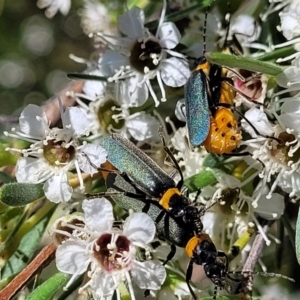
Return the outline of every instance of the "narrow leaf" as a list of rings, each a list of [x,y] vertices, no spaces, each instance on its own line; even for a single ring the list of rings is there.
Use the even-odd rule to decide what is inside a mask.
[[[1,271],[1,278],[5,278],[16,274],[26,267],[28,259],[29,261],[36,250],[39,243],[44,233],[50,218],[51,218],[52,214],[48,214],[34,227],[23,237],[18,248],[18,252],[12,255],[12,256]],[[20,259],[20,252],[27,259]],[[0,281],[0,289],[4,287]]]
[[[290,46],[288,47],[280,48],[268,53],[266,53],[262,55],[257,57],[258,60],[263,61],[268,61],[275,60],[279,58],[283,58],[291,55],[295,53],[295,51],[294,46]]]
[[[35,289],[26,299],[27,300],[50,300],[54,296],[56,292],[62,289],[67,283],[71,277],[71,275],[62,273],[57,273]]]
[[[283,71],[283,68],[278,65],[271,63],[257,60],[257,59],[240,56],[233,55],[216,52],[217,53],[206,53],[206,57],[209,62],[223,66],[233,68],[238,68],[261,73],[269,75],[275,76],[279,74]]]

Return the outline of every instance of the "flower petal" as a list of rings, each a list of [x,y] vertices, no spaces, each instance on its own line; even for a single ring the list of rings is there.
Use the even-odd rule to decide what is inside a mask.
[[[300,119],[298,114],[294,113],[285,113],[287,114],[283,114],[279,117],[281,122],[283,123],[286,128],[292,129],[298,134],[299,134],[300,128]]]
[[[281,109],[281,114],[290,113],[294,113],[300,115],[300,97],[296,97],[296,96],[291,99],[292,98],[286,98],[281,100],[285,100],[282,105],[280,111]],[[290,99],[291,101],[289,101]]]
[[[45,193],[45,195],[50,201],[55,203],[64,202],[68,202],[71,198],[73,190],[73,189],[69,184],[66,172],[62,171],[56,175],[54,175],[46,181],[43,188]]]
[[[70,240],[66,240],[63,244],[58,246],[56,252],[56,265],[58,270],[64,273],[71,274],[75,274],[79,275],[85,272],[90,262],[90,260],[85,248],[81,245],[79,245],[76,241]]]
[[[280,218],[284,211],[285,205],[284,201],[284,197],[276,193],[273,193],[271,199],[266,199],[266,195],[262,195],[259,200],[257,204],[257,206],[254,210],[255,212],[265,219],[270,220],[272,220]]]
[[[252,107],[245,114],[245,116],[258,131],[259,133],[267,135],[273,135],[274,130],[273,129],[269,122],[267,117],[266,114],[259,109]],[[242,125],[245,130],[253,137],[257,137],[257,135],[254,131],[252,127],[243,118],[242,123]]]
[[[248,15],[240,14],[233,19],[231,24],[230,29],[231,34],[236,34],[243,42],[250,43],[256,41],[259,37],[261,32],[261,28],[259,25],[252,16]]]
[[[134,39],[137,39],[143,37],[144,24],[145,20],[145,16],[143,10],[137,7],[134,7],[122,15],[119,15],[117,20],[118,26],[118,30],[125,35]]]
[[[98,95],[104,95],[106,90],[106,85],[108,84],[104,81],[90,80],[86,80],[83,87],[83,92],[87,95],[94,98],[95,97],[96,98],[100,96]],[[104,76],[102,72],[100,70],[96,69],[91,72],[87,73],[90,75],[94,75],[96,76],[103,77]]]
[[[19,121],[21,131],[26,134],[32,137],[35,137],[40,139],[44,137],[45,134],[45,130],[49,130],[48,124],[48,120],[46,115],[43,111],[41,107],[37,106],[38,105],[29,104],[29,105],[25,107],[20,116]],[[39,117],[39,120],[36,118]]]
[[[98,167],[106,161],[107,154],[106,150],[99,145],[93,144],[86,144],[80,149],[81,153],[78,154],[77,158],[79,165],[79,166],[82,171],[92,175],[98,172],[98,170],[94,168],[91,164],[91,163]]]
[[[76,135],[78,136],[87,135],[89,131],[90,122],[86,115],[80,108],[76,107],[67,107],[63,115],[63,122],[65,127],[69,125],[73,126],[71,128]]]
[[[175,24],[171,22],[164,22],[158,30],[158,35],[157,35],[160,41],[160,44],[162,48],[172,49],[176,47],[176,46],[179,42],[181,38],[181,35]]]
[[[104,198],[94,198],[96,199],[88,200],[84,200],[82,206],[83,210],[85,214],[85,224],[90,228],[100,233],[102,233],[110,230],[112,227],[114,219],[113,214],[112,206],[110,202],[106,199]]]
[[[166,276],[166,271],[165,269],[159,261],[153,261],[139,262],[135,261],[134,266],[131,270],[131,274],[133,279],[138,286],[142,289],[144,289],[157,290],[161,288],[161,286],[165,280]]]
[[[130,134],[135,140],[140,141],[144,141],[151,138],[154,141],[159,141],[159,137],[158,132],[159,124],[158,120],[154,117],[150,115],[143,112],[139,113],[137,113],[130,116],[126,122],[126,126]]]
[[[134,107],[138,107],[143,105],[147,100],[149,95],[149,91],[147,86],[145,82],[141,84],[143,80],[142,76],[137,74],[137,75],[129,78],[120,82],[120,91],[121,97],[120,103],[121,105],[127,107],[125,108]]]
[[[45,12],[45,14],[47,18],[52,18],[58,11],[59,10],[63,15],[67,15],[67,14],[69,11],[71,6],[71,2],[70,0],[56,1],[42,0],[38,0],[37,2],[37,6],[40,8],[47,8]]]
[[[139,213],[134,213],[129,216],[126,220],[123,227],[123,232],[131,241],[143,244],[147,244],[151,242],[153,239],[155,235],[156,230],[155,225],[153,221],[148,215],[144,213],[138,212]]]
[[[289,40],[290,40],[300,35],[299,27],[300,28],[299,16],[298,12],[294,11],[288,11],[290,12],[280,14],[281,22],[281,26],[282,32],[286,39]]]
[[[104,273],[100,273],[93,277],[90,284],[93,294],[95,300],[102,299],[100,300],[104,299],[106,300],[111,298],[113,294],[115,289],[117,288],[120,281],[121,281],[119,277],[115,276],[113,278],[111,274],[107,274],[103,272]],[[114,279],[117,281],[118,282],[114,282]]]
[[[165,84],[172,87],[179,87],[184,85],[187,81],[190,75],[190,71],[188,63],[186,60],[181,59],[174,57],[170,57],[172,58],[165,59],[161,61],[160,65],[160,69],[161,77]]]
[[[232,188],[240,187],[241,183],[238,179],[233,176],[229,175],[225,173],[222,170],[218,169],[214,169],[208,168],[205,170],[208,170],[213,173],[213,174],[216,178],[218,182],[227,187]]]
[[[104,75],[108,77],[114,75],[116,71],[117,70],[121,67],[130,65],[128,58],[115,51],[111,50],[106,50],[104,54],[100,57],[99,62],[99,67]]]
[[[51,167],[47,164],[45,164],[43,160],[37,158],[29,157],[22,157],[18,159],[16,167],[16,178],[18,182],[40,183],[48,179],[49,176],[51,176]],[[42,170],[44,169],[45,171]]]
[[[281,179],[278,184],[285,192],[290,193],[290,196],[294,196],[295,195],[299,196],[300,192],[300,174],[299,172],[295,172],[292,174],[287,174],[281,178]]]

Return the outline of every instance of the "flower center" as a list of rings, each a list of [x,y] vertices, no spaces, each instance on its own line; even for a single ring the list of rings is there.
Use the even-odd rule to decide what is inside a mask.
[[[84,224],[85,225],[83,221],[76,218],[76,217],[66,223],[60,220],[56,226],[56,230],[61,231],[59,232],[55,232],[55,239],[61,244],[68,239],[69,239],[69,236],[65,234],[60,233],[63,232],[65,232],[70,234],[71,235],[75,236],[80,232],[79,230],[80,228],[84,228]],[[78,227],[78,230],[74,229],[74,227]],[[68,226],[69,223],[72,226]]]
[[[100,263],[105,270],[110,272],[120,270],[127,267],[131,262],[128,258],[128,254],[129,250],[130,242],[125,236],[119,235],[115,241],[114,240],[115,235],[108,233],[101,235],[96,244],[94,248],[94,256]]]
[[[239,191],[235,189],[226,189],[222,191],[222,205],[218,204],[220,209],[224,215],[231,215],[232,213],[232,206],[235,206],[239,200]]]
[[[54,140],[48,140],[46,145],[44,145],[43,149],[43,153],[45,158],[51,166],[52,165],[65,164],[73,160],[73,159],[75,155],[75,148],[72,146],[67,147],[69,148],[64,147],[64,142],[62,141],[55,142]]]
[[[145,42],[144,41],[140,42],[136,41],[131,50],[130,63],[137,71],[144,74],[146,67],[150,70],[152,70],[156,69],[159,63],[160,58],[161,54],[161,47],[159,43],[153,40],[149,40]]]
[[[125,122],[124,119],[116,118],[116,116],[120,114],[121,108],[112,100],[107,100],[103,105],[99,107],[98,114],[98,118],[101,128],[103,128],[107,133],[111,133],[111,129],[120,129],[124,126]]]
[[[297,144],[297,140],[294,135],[290,134],[286,132],[281,132],[278,137],[281,141],[282,139],[282,144],[277,143],[276,141],[272,141],[271,144],[272,148],[270,152],[272,156],[282,163],[287,164],[291,161],[294,163],[298,162],[300,158],[300,149]]]

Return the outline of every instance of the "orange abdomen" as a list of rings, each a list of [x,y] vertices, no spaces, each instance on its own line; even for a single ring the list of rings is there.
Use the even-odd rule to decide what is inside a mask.
[[[241,133],[238,128],[237,122],[231,110],[226,108],[218,108],[216,112],[214,117],[210,116],[210,129],[207,137],[203,144],[208,152],[214,153],[220,155],[225,153],[229,154],[237,148],[238,144],[242,138]]]

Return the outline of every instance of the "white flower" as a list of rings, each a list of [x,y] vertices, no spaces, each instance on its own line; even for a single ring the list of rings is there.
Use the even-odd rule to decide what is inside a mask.
[[[107,83],[108,82],[99,80],[100,81],[92,80],[88,80],[84,82],[83,89],[85,96],[84,98],[91,101],[95,101],[100,98],[105,96],[107,93]],[[89,75],[100,76],[98,77],[103,77],[103,73],[99,70],[97,69],[90,72],[89,71]]]
[[[290,6],[287,7],[284,11],[279,14],[281,21],[281,25],[280,29],[281,29],[284,36],[285,36],[287,40],[290,40],[300,35],[300,23],[299,19],[300,13],[300,5],[299,1],[292,1]]]
[[[152,241],[155,235],[155,224],[149,216],[143,213],[132,213],[121,226],[114,226],[114,221],[112,207],[109,201],[103,198],[83,201],[84,221],[84,226],[80,224],[75,225],[72,219],[70,223],[66,222],[56,222],[59,226],[52,228],[53,232],[57,234],[65,235],[69,238],[58,246],[56,253],[56,263],[57,267],[60,271],[68,274],[72,274],[72,278],[67,284],[66,288],[72,283],[77,276],[86,272],[87,276],[91,279],[84,286],[80,288],[79,292],[90,285],[94,299],[110,299],[116,289],[118,297],[120,296],[118,289],[119,284],[126,281],[128,285],[128,290],[132,299],[135,299],[131,278],[141,289],[159,290],[166,277],[166,273],[164,268],[160,262],[151,260],[145,261],[138,261],[136,258],[138,248],[143,248],[149,250],[148,244]],[[70,234],[70,229],[74,230]]]
[[[92,0],[85,0],[84,3],[84,8],[78,13],[81,17],[81,24],[83,28],[83,31],[87,34],[98,31],[103,31],[108,32],[112,31],[111,21],[109,15],[109,13],[105,5],[100,2]]]
[[[88,138],[93,139],[99,136],[109,133],[121,133],[129,138],[132,137],[138,141],[143,142],[151,140],[155,142],[160,140],[158,133],[159,123],[156,118],[142,111],[130,115],[131,100],[128,104],[124,98],[119,99],[114,95],[114,91],[110,85],[103,81],[95,81],[87,80],[84,84],[83,88],[84,94],[80,93],[69,93],[69,95],[73,97],[83,109],[86,114],[89,121],[89,129],[93,134]],[[91,71],[89,75],[103,76],[103,73],[98,70]],[[82,99],[89,101],[89,103],[83,102]]]
[[[38,0],[37,2],[37,6],[42,9],[47,8],[45,12],[45,14],[48,18],[52,18],[59,10],[63,15],[67,15],[70,9],[71,5],[71,0]]]
[[[276,76],[276,81],[279,86],[287,88],[285,90],[278,93],[276,94],[279,95],[283,93],[287,93],[291,91],[298,90],[300,89],[300,81],[299,77],[300,71],[300,55],[298,55],[292,62],[290,67],[285,68],[283,72],[282,72]]]
[[[178,162],[181,167],[184,167],[184,172],[183,170],[184,177],[188,177],[198,173],[201,171],[204,158],[207,152],[201,148],[198,148],[193,151],[189,148],[187,136],[186,127],[182,128],[179,128],[175,133],[171,141],[175,149],[178,150],[178,153],[174,154],[174,156]]]
[[[254,127],[258,132],[262,134],[271,136],[274,132],[274,126],[271,125],[268,120],[267,116],[264,112],[259,109],[252,107],[245,113],[245,117],[249,120],[253,127],[247,122],[243,119],[242,120],[242,124],[244,129],[253,137],[257,137],[257,135],[253,128]]]
[[[237,35],[238,40],[243,44],[244,43],[249,43],[253,42],[259,38],[261,31],[261,27],[255,20],[252,16],[248,15],[237,14],[239,15],[232,17],[230,27],[230,35]]]
[[[265,22],[268,16],[273,13],[279,10],[280,10],[289,4],[295,0],[268,0],[270,4],[267,9],[261,17],[262,22]],[[294,1],[298,1],[296,0]]]
[[[71,198],[73,189],[68,182],[68,171],[75,168],[77,172],[81,190],[84,191],[84,186],[81,170],[91,175],[98,172],[91,164],[98,167],[106,161],[106,152],[100,145],[87,144],[79,145],[78,137],[88,134],[86,130],[88,126],[88,120],[85,115],[80,109],[75,107],[67,108],[65,112],[61,112],[63,128],[50,128],[46,115],[40,107],[30,104],[22,112],[20,118],[20,131],[15,134],[4,133],[7,135],[23,139],[32,143],[29,149],[18,150],[10,148],[6,149],[20,152],[24,155],[18,160],[16,168],[16,177],[18,182],[40,183],[44,183],[44,191],[47,198],[51,201],[56,203],[61,202],[68,202]]]
[[[163,84],[173,87],[179,87],[185,84],[190,74],[188,63],[181,54],[172,50],[179,42],[181,37],[179,31],[173,23],[169,22],[163,22],[166,8],[166,1],[164,1],[163,10],[155,36],[148,29],[144,27],[145,19],[144,13],[140,8],[134,7],[122,15],[118,16],[118,29],[125,37],[121,38],[113,37],[98,33],[97,35],[105,39],[109,47],[114,50],[106,51],[99,61],[99,67],[106,75],[110,76],[111,81],[120,81],[120,88],[121,98],[126,98],[125,102],[133,101],[133,106],[140,106],[144,104],[148,97],[148,91],[153,98],[157,107],[159,102],[151,85],[150,80],[156,77],[162,94],[161,101],[166,101],[166,96]],[[173,56],[168,59],[167,55]]]
[[[283,11],[279,13],[281,21],[281,25],[276,28],[281,31],[288,41],[281,44],[274,45],[272,49],[283,47],[290,45],[294,45],[294,47],[297,51],[297,52],[287,57],[278,59],[277,62],[281,62],[289,60],[295,58],[298,54],[300,43],[299,37],[300,35],[300,23],[299,19],[300,13],[300,4],[298,0],[293,1],[283,1],[283,5],[277,7],[282,8],[287,4],[291,4],[285,7]]]
[[[250,126],[244,126],[245,130],[252,134],[253,139],[242,143],[248,146],[247,150],[251,153],[256,164],[260,162],[264,166],[259,175],[262,179],[260,185],[263,187],[272,180],[274,174],[276,177],[272,184],[269,192],[266,198],[271,198],[274,190],[278,185],[292,196],[300,194],[300,162],[299,158],[300,148],[300,137],[299,122],[300,106],[299,97],[294,97],[286,100],[281,108],[281,115],[278,116],[276,112],[272,111],[279,125],[273,126],[269,123],[268,119],[264,112],[255,108],[251,108],[245,115],[247,118],[260,133],[267,135],[267,137],[258,136],[252,130],[247,130]],[[268,138],[268,136],[277,138],[278,140]]]
[[[212,209],[204,215],[203,220],[205,231],[211,236],[216,244],[220,238],[221,248],[225,248],[224,242],[226,236],[232,243],[237,238],[244,234],[249,226],[254,223],[268,244],[270,243],[257,219],[256,214],[268,220],[278,219],[283,213],[285,205],[283,196],[274,193],[271,200],[268,196],[268,191],[265,185],[261,189],[260,185],[255,189],[251,197],[245,194],[242,189],[253,177],[248,178],[241,182],[235,177],[213,169],[209,169],[214,175],[218,181],[218,184],[214,187],[209,186],[202,189],[201,196],[207,199],[215,199],[224,195],[224,199],[221,198],[220,205],[214,205]],[[239,188],[239,194],[237,194],[237,190],[229,191],[229,189],[234,189]],[[227,191],[228,196],[225,195]]]

